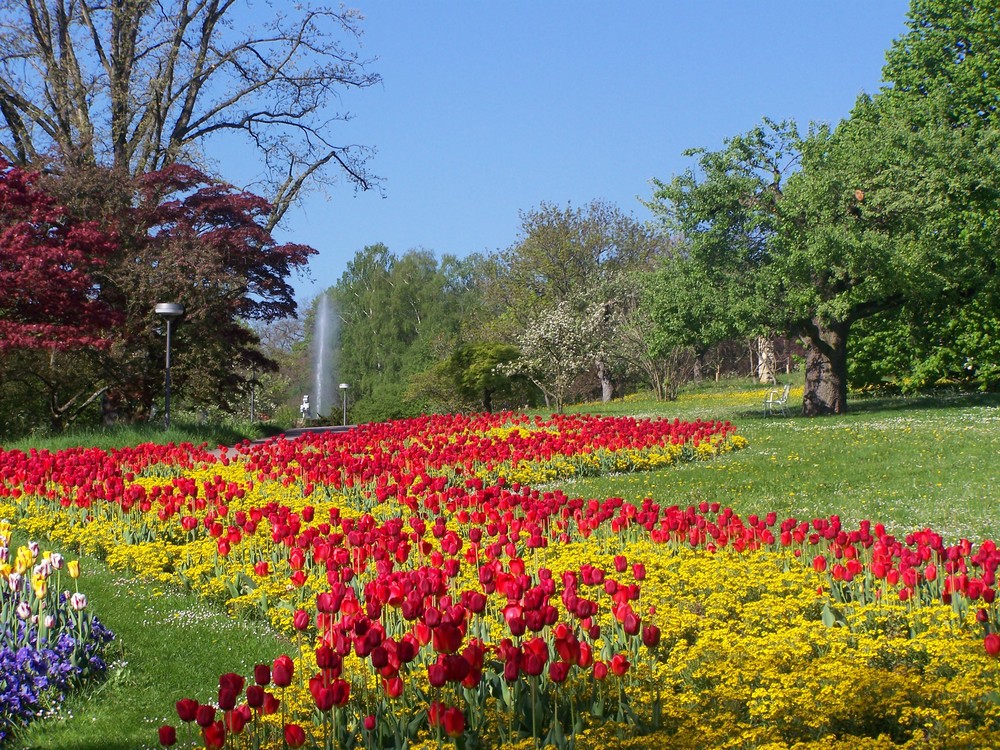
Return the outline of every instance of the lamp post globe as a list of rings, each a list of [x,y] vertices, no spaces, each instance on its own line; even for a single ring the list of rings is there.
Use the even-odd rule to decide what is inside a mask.
[[[154,308],[155,313],[166,320],[166,351],[165,374],[165,407],[164,426],[167,431],[170,427],[170,402],[171,380],[171,337],[173,321],[183,315],[185,310],[184,306],[179,303],[157,303]]]
[[[347,383],[341,383],[339,386],[342,396],[343,418],[342,424],[346,427],[347,421],[347,393],[349,386]]]

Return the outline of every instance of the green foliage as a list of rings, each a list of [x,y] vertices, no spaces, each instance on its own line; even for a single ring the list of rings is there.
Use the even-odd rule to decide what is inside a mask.
[[[399,258],[380,244],[366,247],[356,254],[332,292],[340,327],[338,358],[341,379],[351,384],[353,402],[350,409],[351,421],[361,422],[412,416],[425,410],[429,404],[416,391],[408,389],[409,381],[448,357],[459,339],[463,316],[469,309],[470,290],[463,263],[447,257],[440,262],[428,251],[412,249]]]
[[[714,344],[735,337],[738,323],[729,316],[733,301],[725,293],[733,287],[729,285],[721,287],[715,285],[706,267],[697,263],[689,257],[679,255],[666,260],[658,270],[643,277],[642,304],[653,324],[648,337],[648,348],[654,356],[667,356],[675,349],[688,347],[703,350]]]
[[[995,390],[1000,382],[1000,320],[997,316],[997,305],[982,295],[964,304],[946,303],[906,307],[902,310],[875,316],[860,323],[853,344],[851,379],[856,387],[888,388],[908,393],[920,391],[942,383],[949,383],[986,390]]]
[[[893,86],[884,95],[909,99],[935,98],[946,106],[948,123],[961,125],[996,126],[1000,123],[1000,10],[995,3],[963,0],[911,0],[906,33],[895,41],[887,52],[883,78]]]
[[[500,255],[509,313],[522,322],[541,311],[562,302],[574,301],[584,305],[602,297],[603,287],[622,273],[650,267],[663,250],[663,242],[660,236],[611,204],[594,200],[584,208],[560,207],[544,202],[536,209],[521,213],[520,240]]]
[[[657,332],[662,347],[681,345],[707,346],[728,335],[750,336],[773,327],[783,304],[780,276],[771,273],[779,220],[777,211],[785,182],[799,161],[800,136],[794,123],[765,120],[763,124],[742,135],[729,138],[721,151],[690,150],[685,154],[698,157],[698,170],[689,169],[669,182],[653,180],[653,197],[646,204],[670,234],[682,237],[681,258],[668,262],[652,280],[650,294],[655,299],[661,291],[663,298],[652,306],[663,326],[681,327],[685,331],[663,330]]]

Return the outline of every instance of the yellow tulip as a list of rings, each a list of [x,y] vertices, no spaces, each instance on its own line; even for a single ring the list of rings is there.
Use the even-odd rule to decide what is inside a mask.
[[[67,561],[67,569],[69,576],[73,579],[77,579],[80,574],[80,565],[78,560]]]
[[[24,573],[32,566],[34,557],[27,547],[20,547],[17,552],[14,565],[15,572],[22,574]]]

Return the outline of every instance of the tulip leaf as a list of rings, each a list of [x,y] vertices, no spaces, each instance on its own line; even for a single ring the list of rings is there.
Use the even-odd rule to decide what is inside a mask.
[[[838,625],[846,627],[847,625],[846,619],[842,611],[835,607],[832,607],[830,603],[826,601],[821,616],[823,623],[828,627],[833,627]]]
[[[593,717],[599,718],[603,718],[605,714],[605,708],[604,703],[602,699],[598,699],[592,704],[591,713]]]

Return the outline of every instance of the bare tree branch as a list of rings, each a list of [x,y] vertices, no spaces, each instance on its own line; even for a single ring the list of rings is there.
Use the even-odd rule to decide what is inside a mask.
[[[363,191],[379,183],[366,167],[370,149],[336,145],[331,138],[333,126],[351,116],[337,109],[342,92],[375,86],[380,80],[360,53],[360,16],[352,10],[306,5],[279,12],[229,0],[0,0],[0,153],[15,164],[38,167],[41,159],[112,166],[136,175],[182,161],[205,169],[209,140],[221,134],[243,135],[262,158],[258,182],[275,205],[272,227],[308,185],[331,183],[342,177]]]

